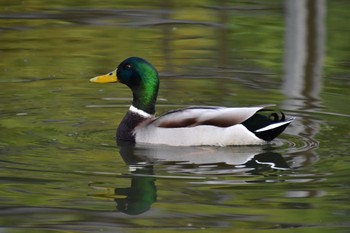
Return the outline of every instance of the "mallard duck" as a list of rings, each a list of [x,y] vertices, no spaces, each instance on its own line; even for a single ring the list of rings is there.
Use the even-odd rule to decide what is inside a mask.
[[[134,57],[129,57],[118,65],[117,69],[107,74],[92,78],[90,81],[96,83],[102,83],[119,82],[126,85],[131,89],[133,96],[132,104],[117,129],[116,138],[119,141],[130,141],[138,143],[163,144],[175,146],[199,146],[203,145],[216,146],[243,145],[260,145],[272,140],[280,134],[292,122],[293,118],[287,119],[282,112],[279,114],[267,108],[272,105],[233,108],[231,107],[190,107],[168,112],[158,117],[155,116],[155,107],[159,86],[159,80],[158,73],[154,66],[142,58]]]

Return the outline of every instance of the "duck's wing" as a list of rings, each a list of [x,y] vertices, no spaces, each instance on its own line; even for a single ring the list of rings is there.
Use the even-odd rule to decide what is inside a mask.
[[[170,128],[191,127],[199,125],[209,125],[221,127],[227,127],[241,123],[248,119],[252,116],[258,111],[262,109],[267,106],[273,106],[271,105],[264,105],[266,106],[246,107],[231,108],[219,107],[193,107],[172,111],[165,114],[154,120],[151,124],[157,127],[166,128]]]

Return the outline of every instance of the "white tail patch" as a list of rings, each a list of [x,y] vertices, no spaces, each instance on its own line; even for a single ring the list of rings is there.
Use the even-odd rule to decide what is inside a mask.
[[[290,120],[282,122],[275,123],[259,129],[254,132],[261,132],[271,130],[277,128],[286,124],[288,124],[294,120],[292,119],[290,119]]]

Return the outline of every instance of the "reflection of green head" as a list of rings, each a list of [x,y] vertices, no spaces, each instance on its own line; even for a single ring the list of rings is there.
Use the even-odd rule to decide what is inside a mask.
[[[117,77],[118,81],[128,86],[132,90],[133,94],[133,104],[135,107],[151,114],[154,114],[155,110],[155,104],[158,92],[159,85],[159,81],[158,74],[155,68],[149,63],[145,60],[141,58],[135,57],[130,57],[118,65],[117,72]]]
[[[135,171],[134,173],[143,175],[145,176],[133,176],[131,182],[131,188],[119,188],[115,189],[115,195],[125,195],[127,198],[119,198],[115,199],[117,205],[117,209],[122,212],[131,215],[137,215],[145,212],[150,209],[150,206],[156,201],[157,193],[156,195],[155,177],[146,175],[153,175],[153,168],[142,168]]]

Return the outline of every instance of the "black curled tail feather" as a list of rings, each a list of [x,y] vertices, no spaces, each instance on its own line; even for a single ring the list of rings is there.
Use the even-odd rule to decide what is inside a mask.
[[[280,134],[282,133],[292,120],[292,119],[288,120],[287,121],[285,115],[283,112],[277,113],[278,112],[273,112],[267,115],[260,113],[266,112],[270,112],[273,110],[268,109],[264,109],[259,111],[251,117],[242,123],[248,130],[252,132],[258,137],[266,141],[270,141],[272,140]],[[272,126],[267,128],[265,129],[267,130],[259,130],[268,126]]]
[[[266,109],[262,109],[252,116],[246,120],[242,123],[247,129],[253,132],[257,130],[265,127],[274,123],[282,122],[285,121],[285,115],[281,112],[280,111],[281,115],[280,115],[276,112],[272,112],[274,110]],[[271,112],[273,113],[267,114],[261,114],[266,112]]]

